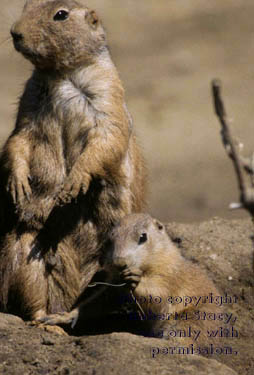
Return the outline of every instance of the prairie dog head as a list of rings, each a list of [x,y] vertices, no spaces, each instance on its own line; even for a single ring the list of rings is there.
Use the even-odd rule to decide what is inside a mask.
[[[66,70],[72,70],[85,65],[89,65],[94,62],[96,56],[105,48],[106,44],[105,34],[99,18],[95,12],[83,6],[74,0],[28,0],[20,18],[11,28],[11,34],[13,38],[13,42],[16,50],[21,53],[35,65],[38,69],[55,71]]]
[[[171,258],[174,260],[181,258],[181,255],[166,233],[164,225],[147,214],[134,214],[125,216],[110,234],[110,243],[106,261],[117,267],[123,267],[132,265],[144,271],[148,271],[157,264],[163,262],[166,257],[169,262]]]

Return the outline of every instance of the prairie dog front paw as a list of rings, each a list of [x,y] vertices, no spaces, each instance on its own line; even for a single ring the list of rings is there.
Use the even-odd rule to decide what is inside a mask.
[[[41,317],[36,320],[38,323],[42,323],[46,325],[50,325],[54,326],[59,324],[63,324],[65,325],[70,324],[72,328],[74,328],[76,324],[79,317],[79,310],[77,309],[75,309],[69,312],[64,312],[56,314],[51,314]]]
[[[82,173],[74,169],[68,176],[67,176],[62,189],[58,196],[57,201],[59,205],[63,204],[70,203],[72,199],[76,199],[80,192],[81,193],[85,195],[88,189],[90,180],[90,176],[86,173],[84,172]]]
[[[143,274],[143,271],[138,268],[137,268],[134,266],[127,266],[121,273],[121,275],[126,282],[128,287],[130,287],[133,291],[137,287],[140,281]]]
[[[24,173],[20,173],[16,172],[17,173],[14,173],[9,176],[6,189],[11,194],[13,201],[15,205],[22,205],[22,204],[25,200],[30,201],[31,196],[32,192],[29,181],[30,178],[28,174]]]

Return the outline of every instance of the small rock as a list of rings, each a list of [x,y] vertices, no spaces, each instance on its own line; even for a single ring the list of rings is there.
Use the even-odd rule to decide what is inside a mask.
[[[210,255],[210,257],[213,261],[214,260],[217,258],[217,254],[214,253]]]
[[[46,338],[42,336],[42,343],[41,341],[42,345],[50,346],[52,346],[56,343],[50,338]]]

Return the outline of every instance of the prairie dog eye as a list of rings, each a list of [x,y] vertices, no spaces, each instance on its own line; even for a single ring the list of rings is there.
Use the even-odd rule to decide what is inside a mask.
[[[69,12],[65,10],[59,10],[55,15],[53,19],[55,20],[53,21],[62,21],[66,20],[69,16]]]
[[[146,233],[142,233],[139,238],[138,246],[139,245],[140,245],[146,242],[147,240],[147,234]]]

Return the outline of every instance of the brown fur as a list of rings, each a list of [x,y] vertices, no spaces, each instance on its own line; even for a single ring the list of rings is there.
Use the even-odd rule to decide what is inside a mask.
[[[105,33],[96,13],[72,0],[29,0],[26,4],[20,19],[13,26],[11,31],[16,49],[32,62],[35,68],[21,96],[15,128],[3,148],[0,164],[2,207],[2,218],[0,252],[0,304],[2,309],[32,318],[55,312],[69,310],[99,267],[99,260],[102,246],[108,232],[119,219],[129,213],[142,210],[144,203],[144,167],[132,128],[132,122],[124,101],[124,91],[108,50]],[[59,11],[67,12],[68,17],[64,20],[54,20]]]
[[[123,218],[120,223],[112,232],[111,237],[112,243],[109,251],[107,255],[107,264],[120,270],[121,277],[130,286],[133,291],[134,296],[139,301],[141,297],[147,297],[147,303],[141,303],[140,305],[147,317],[149,311],[158,316],[163,314],[187,313],[190,319],[186,320],[162,320],[158,319],[147,321],[150,332],[156,333],[161,330],[166,331],[173,329],[187,329],[190,325],[193,330],[201,330],[198,340],[199,344],[212,342],[212,338],[207,338],[206,330],[214,330],[221,326],[223,322],[216,320],[192,320],[193,315],[196,311],[211,313],[223,313],[223,308],[215,304],[205,303],[196,306],[189,304],[184,307],[183,303],[177,304],[169,304],[166,299],[170,296],[178,297],[191,296],[208,296],[210,292],[215,296],[221,296],[213,283],[199,267],[182,257],[179,250],[170,239],[165,230],[164,225],[146,214],[132,214]],[[161,303],[150,303],[148,296],[161,297],[162,299]],[[186,338],[181,342],[184,346],[189,344],[194,343],[192,338]]]

